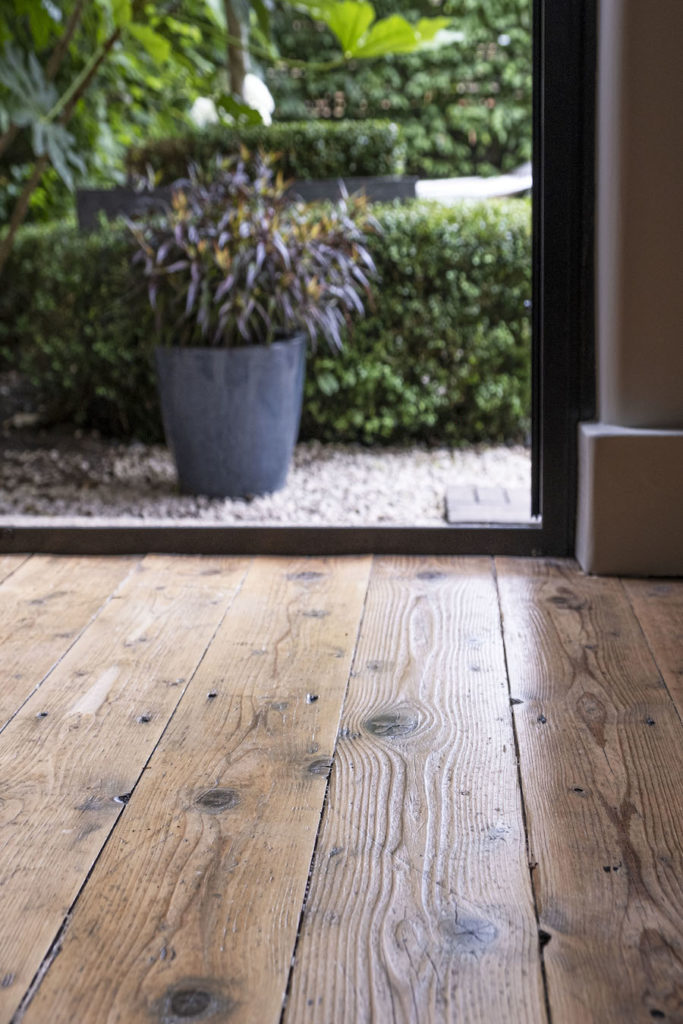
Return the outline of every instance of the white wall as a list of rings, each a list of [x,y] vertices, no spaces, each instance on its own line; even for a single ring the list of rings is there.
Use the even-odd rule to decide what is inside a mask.
[[[597,311],[598,423],[580,425],[580,459],[577,525],[577,556],[585,571],[647,575],[683,575],[683,0],[600,0],[599,21],[597,215]]]

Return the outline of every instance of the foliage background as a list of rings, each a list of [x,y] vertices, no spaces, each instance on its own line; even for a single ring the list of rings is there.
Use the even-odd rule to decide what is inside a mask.
[[[125,179],[124,160],[127,147],[150,138],[172,135],[188,124],[190,107],[196,95],[217,93],[226,88],[224,35],[205,0],[185,0],[180,4],[170,0],[135,0],[133,7],[141,22],[168,42],[167,56],[156,56],[128,32],[101,66],[95,83],[80,100],[68,127],[87,166],[75,182],[101,187],[123,183]],[[7,43],[27,54],[35,54],[43,68],[63,30],[75,0],[8,0],[0,5],[0,54]],[[81,71],[103,37],[111,30],[118,0],[95,0],[89,3],[54,81],[60,96]],[[32,167],[33,159],[28,134],[24,131],[0,159],[0,223],[6,222]],[[51,168],[32,197],[29,219],[36,223],[68,215],[73,211],[73,196]],[[0,108],[7,104],[9,92],[0,82]]]
[[[381,278],[372,311],[356,327],[340,358],[321,348],[309,358],[301,437],[325,440],[388,443],[466,444],[481,441],[523,440],[527,432],[530,386],[529,304],[531,263],[530,208],[526,200],[504,200],[444,207],[421,202],[374,207],[384,233],[371,241]],[[160,441],[162,434],[151,355],[154,337],[144,278],[130,266],[131,236],[116,224],[86,238],[70,225],[24,227],[6,270],[5,286],[0,292],[0,362],[27,373],[40,392],[52,418],[98,429],[109,435]]]
[[[402,126],[408,150],[406,172],[428,177],[500,173],[529,159],[531,150],[531,73],[530,0],[413,0],[413,7],[401,12],[411,19],[440,14],[451,16],[464,39],[443,49],[353,63],[327,74],[308,69],[254,62],[276,98],[276,119],[287,121],[314,118],[351,121],[376,117],[389,118]],[[167,43],[165,53],[151,51],[134,35],[126,32],[99,70],[97,80],[80,101],[69,126],[86,167],[76,183],[98,186],[121,184],[125,178],[124,155],[129,146],[182,133],[190,125],[189,111],[197,95],[220,97],[228,93],[225,34],[210,2],[201,0],[91,0],[54,82],[60,95],[77,76],[115,19],[117,9],[131,1],[135,19]],[[0,52],[9,41],[25,53],[34,53],[44,67],[75,0],[8,0],[0,6]],[[272,16],[272,35],[283,56],[318,62],[339,52],[330,32],[281,1]],[[0,224],[5,222],[31,170],[32,156],[25,131],[0,158]],[[65,216],[73,209],[73,198],[54,170],[49,170],[31,200],[29,219],[35,222]],[[395,13],[389,0],[376,0],[379,17]],[[9,98],[6,87],[0,82],[0,111]]]
[[[354,62],[347,68],[324,74],[298,69],[266,69],[266,80],[276,101],[276,119],[281,120],[389,117],[401,126],[407,145],[406,172],[429,178],[496,174],[512,169],[531,158],[531,105],[532,81],[531,4],[529,0],[424,0],[403,13],[412,18],[437,13],[454,17],[454,28],[464,33],[462,41],[436,50],[364,63]],[[275,9],[274,32],[283,55],[323,60],[334,51],[333,37],[321,26],[281,4]],[[380,16],[392,13],[391,0],[377,0],[375,5]]]

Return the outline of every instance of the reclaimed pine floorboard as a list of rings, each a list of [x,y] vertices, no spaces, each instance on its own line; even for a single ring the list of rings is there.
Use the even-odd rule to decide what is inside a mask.
[[[21,564],[0,584],[0,649],[2,656],[0,699],[0,730],[58,662],[133,568],[137,561],[129,558],[112,559],[91,557],[75,558],[36,555],[27,560],[15,555]]]
[[[247,1024],[278,1021],[281,1010],[370,569],[370,559],[263,559],[251,570],[144,775],[75,910],[58,957],[26,1013],[24,1023],[173,1021],[195,1017]]]
[[[19,568],[22,564],[28,560],[29,555],[22,555],[0,554],[0,584]]]
[[[683,720],[683,580],[628,579],[623,581],[623,585],[648,642],[650,649],[680,715]]]
[[[682,583],[585,578],[570,561],[469,558],[242,559],[165,557],[90,559],[24,557],[0,564],[0,702],[13,685],[8,663],[24,676],[0,732],[0,1024],[180,1024],[191,1019],[216,1024],[347,1024],[404,1021],[429,1024],[648,1024],[654,1019],[683,1024],[681,853],[683,728],[672,698],[680,697]]]
[[[532,1024],[546,1020],[536,924],[527,857],[499,614],[491,559],[376,559],[319,843],[284,1022],[370,1022],[517,1021]]]
[[[535,892],[545,938],[544,959],[552,1024],[651,1024],[652,1020],[683,1021],[683,733],[678,715],[619,580],[583,577],[570,562],[499,559],[497,563],[509,674],[517,734]]]
[[[142,561],[76,643],[0,735],[0,979],[0,1022],[9,1021],[20,1003],[147,762],[243,578],[246,566],[245,560],[228,560],[208,566],[204,559],[149,556]]]

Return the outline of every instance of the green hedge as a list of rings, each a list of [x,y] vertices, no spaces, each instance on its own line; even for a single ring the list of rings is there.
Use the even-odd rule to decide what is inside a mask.
[[[98,428],[106,435],[153,440],[162,436],[148,341],[152,333],[152,317],[147,304],[145,282],[135,280],[130,268],[131,246],[127,232],[117,226],[95,235],[81,235],[75,227],[60,223],[25,227],[17,237],[11,258],[4,271],[0,293],[0,356],[4,364],[24,370],[36,386],[51,419],[70,421],[80,426]]]
[[[301,438],[370,443],[465,443],[522,439],[527,431],[530,399],[530,206],[524,199],[445,207],[421,202],[373,208],[384,232],[372,242],[382,281],[375,290],[374,309],[357,326],[340,357],[333,357],[322,348],[309,356]],[[129,267],[130,246],[126,233],[117,225],[87,237],[60,226],[26,228],[18,240],[0,295],[0,349],[6,363],[26,371],[43,395],[55,417],[116,436],[134,436],[147,441],[162,437],[151,361],[152,329],[144,288]]]
[[[374,246],[382,283],[376,288],[375,310],[359,323],[341,356],[332,357],[322,350],[312,357],[307,378],[301,434],[326,440],[358,440],[368,443],[418,442],[459,444],[471,442],[522,439],[527,432],[530,403],[530,281],[531,273],[530,204],[522,199],[446,207],[422,202],[380,209],[379,218],[384,233]]]
[[[348,122],[307,121],[233,128],[215,125],[189,132],[177,137],[150,141],[146,146],[133,148],[127,153],[127,167],[129,174],[146,174],[148,166],[154,170],[158,184],[166,184],[186,175],[188,163],[194,162],[206,167],[217,153],[238,153],[241,144],[252,150],[261,149],[281,154],[281,166],[286,177],[300,178],[324,178],[342,175],[371,176],[394,175],[403,173],[405,161],[405,147],[398,127],[386,118]]]

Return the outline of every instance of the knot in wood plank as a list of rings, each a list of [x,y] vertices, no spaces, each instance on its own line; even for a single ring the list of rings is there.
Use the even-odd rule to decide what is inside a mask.
[[[363,728],[375,737],[391,739],[404,737],[415,733],[419,725],[418,715],[402,709],[384,711],[372,716],[364,721]]]
[[[236,807],[240,801],[239,795],[234,789],[224,788],[216,788],[203,792],[195,799],[195,804],[203,810],[212,813],[219,813]]]

